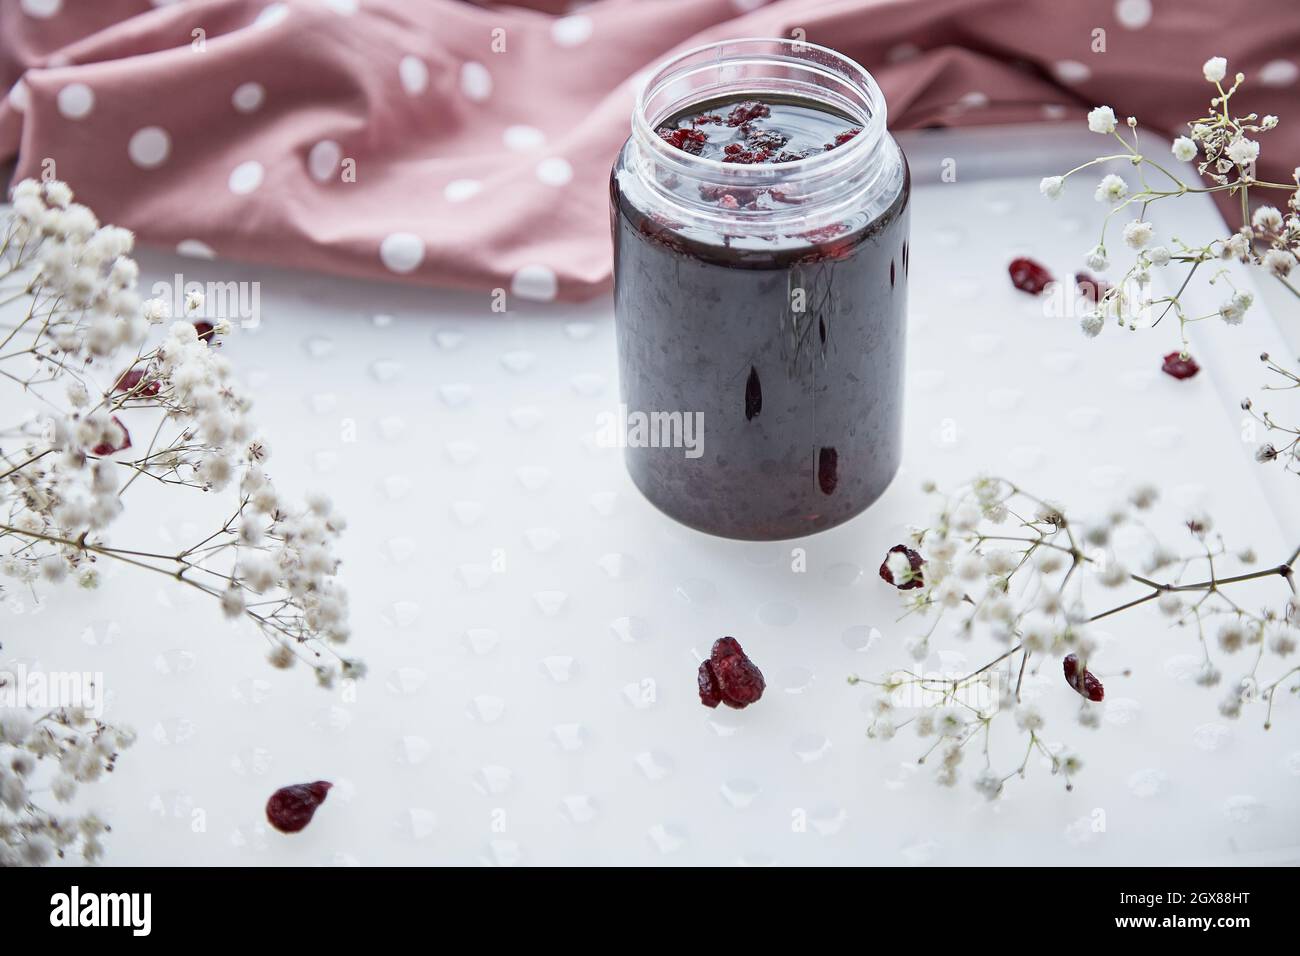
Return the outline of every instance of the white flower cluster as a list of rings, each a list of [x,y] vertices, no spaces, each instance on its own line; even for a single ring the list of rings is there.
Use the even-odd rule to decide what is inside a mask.
[[[166,304],[139,299],[131,233],[113,226],[101,226],[88,208],[74,203],[65,183],[22,181],[13,190],[13,212],[0,237],[0,279],[23,283],[13,320],[0,325],[0,360],[7,379],[40,396],[52,412],[45,421],[20,423],[11,432],[21,439],[0,449],[0,573],[25,584],[74,576],[83,587],[97,586],[99,561],[113,558],[158,571],[214,597],[228,616],[247,618],[269,639],[271,663],[284,668],[300,657],[307,659],[322,684],[362,674],[361,663],[340,657],[330,646],[348,640],[347,595],[338,579],[333,545],[346,523],[323,496],[297,508],[283,498],[265,469],[271,452],[248,415],[252,402],[237,385],[220,343],[231,330],[228,323],[178,317],[155,348],[145,345],[151,328],[168,320]],[[122,511],[125,491],[138,479],[214,492],[237,488],[239,501],[226,525],[188,549],[169,554],[113,547],[105,532]],[[203,307],[200,295],[189,294],[185,308],[192,313]],[[139,436],[153,436],[142,448]]]
[[[1158,497],[1154,487],[1142,487],[1104,514],[1088,520],[1068,519],[1063,508],[998,478],[980,478],[950,497],[936,494],[938,506],[928,525],[913,532],[909,543],[925,560],[915,572],[903,551],[890,552],[885,567],[903,599],[907,614],[929,619],[925,628],[905,644],[917,664],[873,681],[854,676],[849,682],[876,687],[869,737],[888,741],[908,726],[929,743],[921,762],[939,752],[938,783],[949,787],[958,781],[964,751],[979,752],[982,765],[972,780],[977,791],[992,800],[1010,779],[1024,775],[1035,756],[1069,783],[1083,766],[1082,758],[1046,737],[1044,708],[1024,695],[1026,674],[1047,688],[1043,704],[1077,698],[1077,723],[1092,729],[1099,726],[1105,687],[1089,667],[1101,650],[1093,622],[1150,602],[1177,624],[1193,624],[1202,632],[1213,618],[1224,620],[1217,645],[1224,654],[1255,647],[1260,659],[1234,686],[1222,713],[1236,717],[1247,702],[1266,701],[1271,720],[1273,697],[1300,669],[1286,664],[1300,639],[1300,602],[1293,595],[1283,609],[1249,613],[1222,592],[1247,580],[1278,577],[1300,560],[1300,549],[1287,564],[1225,578],[1214,575],[1229,559],[1205,515],[1192,515],[1186,523],[1201,557],[1186,558],[1156,543],[1134,554],[1129,540],[1151,540],[1144,518]],[[929,659],[940,624],[947,624],[941,636],[983,643],[998,649],[991,661],[962,675],[936,674],[917,669]],[[1014,732],[1022,741],[1011,750],[1022,759],[1009,767],[995,767],[991,742]],[[1137,597],[1117,597],[1100,613],[1086,607],[1083,595],[1136,587],[1146,590]],[[1268,653],[1280,660],[1283,673],[1270,683],[1256,676]],[[1200,683],[1209,687],[1219,682],[1219,671],[1207,646]],[[1174,580],[1160,585],[1146,576],[1171,573]],[[1186,581],[1199,568],[1207,569],[1208,580]],[[1146,532],[1136,538],[1123,532],[1136,528]]]
[[[107,826],[94,812],[78,815],[52,813],[36,803],[37,794],[47,792],[60,804],[73,800],[80,784],[94,782],[114,768],[118,755],[135,741],[131,730],[106,724],[75,708],[58,709],[34,718],[25,710],[0,708],[0,867],[21,865],[38,866],[77,852],[88,864],[101,858]]]
[[[1121,153],[1099,157],[1063,175],[1043,178],[1039,190],[1050,199],[1060,196],[1069,177],[1105,162],[1123,160],[1140,170],[1148,167],[1161,177],[1158,186],[1148,185],[1144,174],[1141,188],[1134,193],[1121,175],[1106,173],[1096,185],[1095,198],[1111,207],[1103,226],[1101,240],[1084,256],[1089,268],[1102,273],[1110,268],[1105,229],[1119,212],[1134,207],[1142,212],[1122,227],[1123,241],[1137,256],[1121,280],[1109,286],[1096,308],[1083,316],[1080,327],[1087,337],[1096,337],[1108,322],[1135,329],[1142,314],[1159,308],[1159,319],[1172,309],[1178,317],[1185,352],[1187,323],[1218,317],[1230,325],[1240,324],[1253,299],[1248,293],[1235,290],[1217,311],[1203,316],[1185,314],[1179,295],[1155,298],[1149,292],[1152,268],[1164,268],[1174,261],[1194,268],[1215,258],[1253,264],[1285,283],[1300,258],[1300,167],[1295,170],[1291,182],[1273,183],[1259,181],[1254,173],[1261,147],[1255,136],[1278,126],[1277,116],[1233,116],[1227,107],[1245,79],[1240,72],[1229,89],[1222,88],[1228,65],[1223,57],[1213,57],[1202,66],[1205,79],[1217,88],[1206,116],[1188,123],[1189,134],[1177,137],[1171,146],[1174,159],[1184,163],[1197,161],[1197,174],[1207,182],[1185,183],[1176,172],[1139,150],[1134,117],[1125,124],[1133,131],[1131,142],[1122,135],[1113,108],[1100,105],[1087,115],[1091,132],[1114,137],[1124,149]],[[1237,233],[1199,247],[1173,241],[1175,248],[1155,243],[1157,229],[1145,216],[1152,203],[1190,193],[1231,191],[1241,195],[1243,209],[1249,208],[1250,189],[1280,190],[1289,193],[1286,214],[1273,205],[1259,205]],[[1222,271],[1209,281],[1225,278]]]

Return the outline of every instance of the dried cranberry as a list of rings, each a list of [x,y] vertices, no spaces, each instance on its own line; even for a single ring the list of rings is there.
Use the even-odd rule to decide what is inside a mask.
[[[922,556],[916,551],[900,544],[891,548],[879,570],[879,575],[886,583],[897,586],[901,590],[915,589],[923,586],[922,568],[924,563]],[[901,553],[907,557],[913,575],[904,583],[896,585],[893,574],[889,567],[888,554]]]
[[[333,784],[323,781],[317,781],[312,783],[287,786],[275,791],[267,802],[266,809],[267,818],[273,827],[285,833],[299,832],[309,824],[319,806],[323,803]]]
[[[706,125],[721,125],[723,121],[721,116],[714,114],[702,114],[690,120],[693,126]]]
[[[727,118],[727,125],[733,127],[739,126],[754,119],[770,116],[770,107],[756,101],[745,101],[733,108]]]
[[[1081,695],[1094,702],[1101,702],[1104,698],[1104,688],[1100,681],[1089,671],[1085,667],[1081,676],[1079,674],[1079,660],[1076,654],[1069,654],[1064,658],[1063,665],[1064,675],[1069,685]]]
[[[210,322],[200,319],[193,322],[194,327],[198,338],[203,341],[210,342],[215,338],[215,326]]]
[[[747,379],[744,403],[746,420],[751,420],[762,411],[762,393],[760,380],[756,368],[751,365],[751,370]]]
[[[820,152],[822,150],[812,149],[807,149],[797,152],[791,152],[784,149],[776,155],[773,162],[787,162],[801,160]]]
[[[832,447],[824,447],[819,450],[818,461],[818,484],[821,491],[827,495],[833,494],[838,484],[838,451]]]
[[[778,150],[788,142],[788,136],[776,130],[752,128],[746,132],[746,143],[751,149],[762,150],[770,152]]]
[[[1053,281],[1053,277],[1044,266],[1029,258],[1022,257],[1012,260],[1009,266],[1009,272],[1013,285],[1022,291],[1036,295],[1042,293],[1048,284]]]
[[[735,709],[742,709],[760,699],[765,688],[765,681],[760,670],[748,657],[741,646],[734,638],[727,635],[714,643],[709,660],[701,663],[697,677],[701,702],[706,706],[715,707],[721,702]]]
[[[736,197],[730,194],[723,194],[719,200],[719,205],[724,208],[733,210],[739,208],[740,204],[736,198]]]
[[[1193,377],[1200,371],[1200,367],[1190,355],[1184,356],[1178,351],[1165,354],[1162,365],[1162,371],[1175,378],[1181,380]]]
[[[1084,272],[1078,272],[1075,277],[1078,292],[1093,303],[1100,303],[1112,286],[1104,280],[1096,278]]]
[[[132,392],[138,390],[137,394],[151,397],[157,395],[160,389],[160,382],[156,380],[150,381],[141,388],[140,386],[145,374],[144,369],[129,369],[119,378],[114,387],[115,392]]]
[[[708,138],[706,134],[697,130],[684,128],[674,129],[664,126],[657,131],[659,136],[671,145],[693,155],[700,155]]]
[[[116,445],[107,441],[99,443],[91,449],[91,453],[98,456],[107,456],[131,447],[131,441],[129,433],[117,416],[112,416],[111,420],[122,432],[120,444]]]
[[[842,145],[850,140],[862,131],[862,127],[854,127],[836,135],[832,143],[825,144],[825,149],[830,150]]]

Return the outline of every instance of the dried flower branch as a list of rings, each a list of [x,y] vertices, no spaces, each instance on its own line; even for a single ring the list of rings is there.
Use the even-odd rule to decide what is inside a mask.
[[[1296,652],[1300,614],[1295,577],[1300,547],[1281,563],[1227,575],[1222,570],[1230,555],[1204,515],[1192,516],[1185,526],[1193,541],[1188,555],[1161,546],[1141,517],[1157,499],[1156,490],[1143,487],[1099,521],[1075,521],[1061,506],[1035,496],[1002,478],[980,478],[948,497],[928,488],[940,500],[932,522],[912,534],[912,545],[926,555],[918,568],[907,550],[892,549],[880,574],[904,597],[905,614],[932,618],[927,627],[907,644],[915,660],[926,660],[935,632],[946,621],[953,636],[1001,645],[1003,649],[982,666],[960,676],[932,675],[905,667],[872,681],[852,675],[849,682],[876,688],[875,715],[868,735],[887,740],[908,725],[929,744],[919,762],[940,751],[939,783],[953,786],[966,751],[979,748],[984,762],[973,783],[988,799],[996,798],[1010,779],[1024,775],[1036,754],[1065,779],[1067,788],[1083,764],[1078,754],[1044,736],[1045,717],[1025,692],[1025,675],[1061,667],[1063,688],[1080,696],[1079,724],[1097,727],[1105,693],[1101,679],[1090,669],[1100,650],[1090,624],[1154,602],[1176,625],[1194,629],[1204,657],[1197,683],[1211,688],[1223,680],[1218,659],[1246,651],[1253,659],[1233,681],[1219,708],[1224,717],[1237,718],[1245,706],[1258,703],[1265,708],[1264,726],[1270,726],[1278,689],[1300,695],[1300,666],[1285,663]],[[1287,585],[1277,605],[1253,611],[1230,596],[1245,582],[1278,577]],[[1091,609],[1089,592],[1117,590],[1137,584],[1143,593]],[[1018,762],[994,764],[994,742],[1019,736]],[[1131,570],[1119,557],[1123,547],[1140,571]],[[1237,554],[1239,563],[1254,564],[1253,554]],[[1260,676],[1264,667],[1276,668],[1276,674]]]
[[[360,663],[339,656],[332,648],[348,639],[346,593],[338,581],[332,543],[346,524],[322,495],[298,509],[285,502],[263,468],[271,452],[248,417],[251,401],[235,384],[220,344],[230,325],[197,319],[174,321],[160,345],[146,345],[152,327],[167,320],[167,306],[159,300],[141,301],[136,291],[138,267],[128,256],[134,241],[128,230],[100,225],[87,207],[75,204],[65,183],[26,181],[14,188],[13,209],[0,238],[0,306],[17,307],[13,320],[0,321],[0,376],[49,410],[44,419],[16,423],[0,432],[0,571],[23,584],[75,577],[83,587],[96,587],[101,558],[155,571],[214,598],[229,617],[251,620],[271,644],[270,659],[279,668],[305,658],[322,684],[360,673]],[[213,533],[175,554],[111,545],[105,531],[123,509],[124,495],[141,476],[159,483],[215,492],[238,487],[230,517]],[[202,309],[201,297],[190,295],[186,305],[192,314]],[[150,437],[141,449],[136,443],[142,433]]]
[[[1119,282],[1109,285],[1080,320],[1085,336],[1096,337],[1109,321],[1129,329],[1157,325],[1171,312],[1178,318],[1181,361],[1189,362],[1187,329],[1190,324],[1217,318],[1231,326],[1240,325],[1253,302],[1253,295],[1234,286],[1227,270],[1220,267],[1207,276],[1210,285],[1222,283],[1230,291],[1216,311],[1197,315],[1186,308],[1183,297],[1200,267],[1220,261],[1235,261],[1261,269],[1299,298],[1300,292],[1290,275],[1300,256],[1300,165],[1289,183],[1260,181],[1254,176],[1260,152],[1259,135],[1278,127],[1277,116],[1234,115],[1229,105],[1246,79],[1238,72],[1229,88],[1224,88],[1227,60],[1215,56],[1202,65],[1203,77],[1216,88],[1205,115],[1187,123],[1189,135],[1179,136],[1171,146],[1176,160],[1195,163],[1201,181],[1188,183],[1140,148],[1136,117],[1127,118],[1131,140],[1120,133],[1114,110],[1100,105],[1087,115],[1091,131],[1116,138],[1124,151],[1091,160],[1062,175],[1042,179],[1039,190],[1051,199],[1059,196],[1069,178],[1101,163],[1123,160],[1134,166],[1141,184],[1134,193],[1122,177],[1108,173],[1096,187],[1096,198],[1113,206],[1104,218],[1098,243],[1086,256],[1089,267],[1100,272],[1111,267],[1106,235],[1113,219],[1126,209],[1137,213],[1122,229],[1123,241],[1136,255]],[[1200,193],[1226,193],[1239,198],[1242,226],[1232,234],[1197,246],[1172,237],[1169,245],[1155,244],[1156,227],[1147,217],[1151,207],[1162,200]],[[1254,415],[1267,429],[1291,437],[1262,444],[1255,455],[1260,462],[1280,461],[1285,469],[1300,473],[1299,426],[1284,426],[1265,415]],[[1150,292],[1152,268],[1188,267],[1173,295],[1155,296]],[[1273,205],[1251,206],[1251,190],[1289,192],[1285,213]],[[1265,358],[1271,371],[1294,382],[1297,374]],[[1147,182],[1148,168],[1159,176],[1160,189]],[[1248,399],[1242,407],[1254,414]]]

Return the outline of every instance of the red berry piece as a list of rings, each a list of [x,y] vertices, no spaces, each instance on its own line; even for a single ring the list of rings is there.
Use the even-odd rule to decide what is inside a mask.
[[[111,421],[120,431],[120,436],[116,442],[102,441],[91,449],[92,454],[103,457],[130,448],[132,445],[129,433],[117,416],[112,416]]]
[[[827,495],[833,494],[838,484],[838,451],[832,447],[826,447],[819,450],[818,459],[818,484],[821,491]]]
[[[746,419],[750,421],[762,411],[762,393],[760,380],[756,368],[752,366],[746,384],[744,405]]]
[[[323,803],[333,784],[323,781],[317,781],[312,783],[287,786],[275,791],[267,802],[266,809],[267,818],[273,827],[284,833],[293,833],[301,831],[309,824],[319,806]]]
[[[1189,354],[1185,358],[1181,352],[1171,352],[1164,356],[1162,366],[1162,371],[1175,378],[1181,380],[1193,377],[1200,371],[1200,367]]]
[[[708,125],[721,125],[723,121],[721,116],[716,114],[702,114],[690,120],[693,126]]]
[[[837,134],[832,143],[825,144],[825,149],[830,150],[843,145],[861,132],[862,127],[855,127]]]
[[[737,127],[754,119],[770,116],[770,107],[756,101],[745,101],[733,108],[727,118],[727,126]]]
[[[210,342],[215,339],[215,326],[210,322],[200,319],[193,322],[194,327],[198,338],[203,341]]]
[[[922,568],[924,563],[922,556],[916,551],[900,544],[895,546],[890,549],[885,560],[880,567],[879,576],[887,583],[895,586],[902,590],[915,589],[923,586]],[[906,556],[912,571],[912,578],[901,584],[896,584],[888,563],[888,554],[901,553]]]
[[[1048,284],[1053,281],[1053,277],[1046,268],[1032,259],[1021,257],[1013,260],[1009,266],[1009,273],[1014,286],[1024,292],[1035,295],[1042,293]]]
[[[735,709],[742,709],[760,699],[765,688],[765,680],[760,670],[748,657],[741,646],[734,638],[727,636],[716,641],[712,648],[710,658],[699,665],[698,682],[701,701],[705,706],[715,707],[721,702]]]
[[[131,392],[138,390],[137,394],[151,397],[157,395],[160,389],[160,383],[156,380],[148,382],[141,388],[140,386],[145,374],[144,369],[130,369],[120,377],[114,387],[114,392]]]
[[[1104,698],[1104,688],[1101,682],[1089,671],[1085,668],[1080,676],[1079,658],[1074,654],[1069,654],[1064,658],[1063,665],[1064,675],[1068,684],[1082,696],[1093,702],[1101,702]]]
[[[693,155],[700,155],[708,138],[706,134],[696,129],[674,129],[664,126],[657,131],[659,136],[671,145]]]
[[[1096,278],[1084,272],[1078,272],[1075,277],[1078,292],[1093,303],[1100,303],[1112,286],[1104,280]]]
[[[767,129],[751,128],[746,134],[746,143],[751,149],[769,152],[774,152],[782,148],[788,141],[789,137],[779,131]]]
[[[701,703],[710,708],[716,708],[722,701],[722,695],[711,662],[707,660],[700,664],[697,676],[698,689]]]

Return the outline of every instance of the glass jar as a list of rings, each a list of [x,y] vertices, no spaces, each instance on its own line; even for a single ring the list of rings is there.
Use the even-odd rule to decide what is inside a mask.
[[[687,52],[658,68],[637,99],[630,137],[619,154],[611,178],[616,319],[626,463],[635,485],[662,512],[697,530],[738,539],[771,540],[806,535],[848,521],[880,497],[900,462],[910,179],[905,157],[886,128],[886,107],[876,82],[861,66],[825,47],[780,38],[723,41]],[[764,162],[734,162],[686,152],[660,134],[680,123],[718,122],[718,136],[737,136],[736,123],[709,111],[742,101],[770,104],[775,114],[826,117],[830,126],[861,127],[801,158],[763,151]]]

